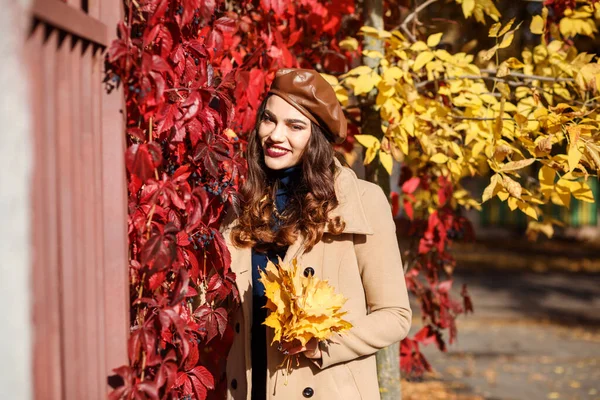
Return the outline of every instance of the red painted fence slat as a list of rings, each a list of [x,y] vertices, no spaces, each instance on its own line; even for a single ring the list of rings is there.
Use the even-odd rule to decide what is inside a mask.
[[[105,399],[108,393],[107,378],[113,368],[127,363],[126,343],[128,335],[128,286],[126,183],[124,161],[125,142],[123,119],[119,109],[124,106],[121,91],[107,95],[102,84],[104,59],[107,44],[112,40],[118,20],[122,17],[122,6],[119,0],[87,0],[87,12],[81,11],[81,1],[69,1],[68,5],[55,0],[34,0],[30,18],[34,26],[26,44],[27,63],[31,88],[31,106],[33,118],[35,160],[33,180],[33,283],[34,358],[33,369],[35,399],[52,400]]]

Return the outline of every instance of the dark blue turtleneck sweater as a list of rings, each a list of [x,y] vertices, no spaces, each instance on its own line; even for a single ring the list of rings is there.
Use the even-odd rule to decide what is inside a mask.
[[[267,349],[266,336],[266,327],[262,324],[267,316],[267,310],[263,307],[267,304],[264,294],[264,286],[259,280],[259,270],[264,270],[269,260],[278,264],[278,256],[283,260],[288,247],[273,247],[264,252],[252,251],[253,308],[251,346],[252,358],[252,400],[266,400]],[[273,179],[279,182],[275,197],[275,206],[278,212],[282,213],[288,203],[295,186],[300,182],[302,174],[300,165],[277,171],[269,171]],[[272,229],[278,230],[278,220]]]

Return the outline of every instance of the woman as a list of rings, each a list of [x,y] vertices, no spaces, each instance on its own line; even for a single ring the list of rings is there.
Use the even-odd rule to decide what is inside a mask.
[[[228,399],[277,400],[312,399],[374,400],[380,398],[376,371],[375,352],[404,338],[410,327],[411,315],[394,225],[387,198],[378,186],[359,179],[335,159],[332,143],[341,143],[346,137],[346,120],[332,88],[315,70],[286,69],[278,71],[267,98],[258,112],[256,128],[249,137],[247,157],[249,170],[246,183],[241,191],[245,203],[242,213],[235,221],[226,225],[223,232],[232,256],[232,266],[243,305],[233,318],[235,337],[227,363]],[[263,288],[258,280],[258,270],[265,267],[268,259],[277,262],[278,255],[287,263],[296,257],[306,276],[312,274],[326,280],[348,299],[344,306],[347,319],[354,327],[326,343],[309,342],[306,347],[270,346],[274,332],[262,325],[265,317]],[[279,368],[285,354],[301,353],[298,363],[285,381]]]

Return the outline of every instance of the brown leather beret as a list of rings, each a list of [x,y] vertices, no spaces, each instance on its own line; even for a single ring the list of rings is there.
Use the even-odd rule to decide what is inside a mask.
[[[278,70],[269,92],[279,96],[297,109],[304,115],[319,126],[326,129],[334,137],[327,137],[331,141],[338,144],[345,140],[347,133],[347,122],[339,102],[331,85],[315,70],[287,68]]]

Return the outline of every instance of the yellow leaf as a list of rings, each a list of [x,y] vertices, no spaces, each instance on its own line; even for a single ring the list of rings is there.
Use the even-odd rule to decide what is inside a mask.
[[[335,86],[339,84],[339,82],[337,78],[335,76],[327,74],[322,73],[320,74],[331,86]]]
[[[465,18],[469,18],[472,14],[474,9],[475,9],[475,0],[463,0],[462,5],[462,10],[465,17]]]
[[[491,27],[488,34],[489,37],[497,37],[498,35],[498,33],[501,27],[501,23],[499,22],[495,22]]]
[[[537,34],[540,35],[544,33],[545,25],[544,20],[541,16],[537,15],[533,17],[530,27],[530,29],[533,34]]]
[[[365,166],[366,165],[370,164],[375,158],[379,150],[379,148],[373,147],[367,147],[365,151],[365,157],[363,162]]]
[[[527,125],[528,119],[528,118],[519,113],[518,113],[514,115],[515,120],[517,124],[521,129],[525,127]]]
[[[514,38],[515,31],[510,31],[510,32],[506,34],[503,38],[502,42],[498,45],[499,49],[502,49],[510,46],[511,45]]]
[[[525,159],[517,161],[513,161],[506,163],[502,165],[499,171],[502,172],[518,170],[528,166],[532,164],[536,160],[533,158],[529,159]]]
[[[569,171],[573,171],[577,166],[582,157],[582,152],[580,148],[580,147],[575,145],[570,148],[568,152],[568,159]]]
[[[378,35],[379,31],[379,30],[373,27],[364,25],[360,28],[360,32],[364,34],[377,35]]]
[[[516,19],[517,18],[512,18],[502,29],[498,34],[498,36],[501,36],[508,32],[512,27]]]
[[[359,134],[354,136],[355,140],[365,147],[372,147],[377,146],[379,149],[380,143],[379,141],[375,136],[371,135],[363,134]]]
[[[415,52],[419,52],[428,51],[429,49],[426,43],[422,41],[417,41],[410,46],[410,50],[414,51]]]
[[[392,173],[393,163],[393,159],[392,154],[381,151],[379,153],[379,159],[381,163],[385,169],[388,173],[390,176]]]
[[[500,77],[504,77],[509,75],[510,74],[510,70],[508,65],[506,62],[502,62],[499,66],[497,70],[496,76],[500,78]]]
[[[520,210],[527,215],[532,218],[536,220],[538,219],[538,216],[536,211],[534,207],[530,204],[523,201],[518,201],[517,205],[519,209]]]
[[[507,190],[510,195],[519,199],[521,198],[522,190],[522,188],[520,184],[509,177],[507,176],[503,176],[502,181],[503,186]]]
[[[510,58],[504,61],[508,66],[509,68],[514,69],[520,69],[524,67],[525,66],[521,61],[514,57],[510,57]]]
[[[509,207],[510,210],[513,211],[517,208],[518,204],[517,206],[518,199],[514,197],[509,197],[507,201],[507,203]]]
[[[342,77],[346,76],[361,75],[366,75],[371,73],[372,69],[369,67],[364,65],[355,68],[351,70],[347,73],[343,75],[342,76]]]
[[[362,52],[363,55],[369,58],[378,58],[383,59],[384,57],[384,56],[381,52],[373,50],[366,50]]]
[[[354,94],[357,96],[368,93],[375,88],[376,85],[381,81],[381,77],[376,73],[372,73],[358,76],[354,84]]]
[[[427,42],[427,46],[432,47],[436,47],[440,42],[443,35],[443,31],[439,33],[433,34],[428,37]]]
[[[554,183],[556,175],[556,171],[550,167],[543,165],[538,173],[538,179],[540,183],[540,188],[544,196],[549,197],[554,190]]]
[[[495,54],[498,49],[498,45],[496,45],[491,48],[487,50],[481,52],[481,58],[485,61],[489,61]]]
[[[561,178],[555,185],[555,192],[553,192],[552,200],[555,204],[562,205],[568,208],[570,207],[571,191],[569,186],[570,182],[566,180]]]
[[[478,140],[475,144],[472,149],[472,155],[473,157],[477,157],[484,148],[486,144],[483,140]]]
[[[502,189],[504,190],[500,190],[497,195],[500,200],[502,201],[506,201],[509,197],[510,195],[506,189]]]
[[[572,196],[578,200],[590,203],[594,203],[594,196],[592,190],[586,182],[574,182],[574,185],[570,187],[571,192]]]
[[[424,51],[419,54],[416,58],[412,68],[414,70],[412,71],[417,71],[424,67],[426,64],[433,60],[434,56],[434,54],[430,51]]]
[[[529,221],[527,230],[528,232],[532,231],[541,232],[549,238],[553,237],[554,231],[553,226],[551,222],[549,222],[543,221],[545,222]]]
[[[346,37],[346,38],[339,42],[339,46],[343,49],[350,51],[355,51],[358,49],[359,45],[358,40],[354,38],[350,37]]]
[[[442,153],[438,153],[436,154],[430,158],[430,162],[431,161],[438,164],[442,164],[447,162],[448,161],[448,157],[444,154]]]

